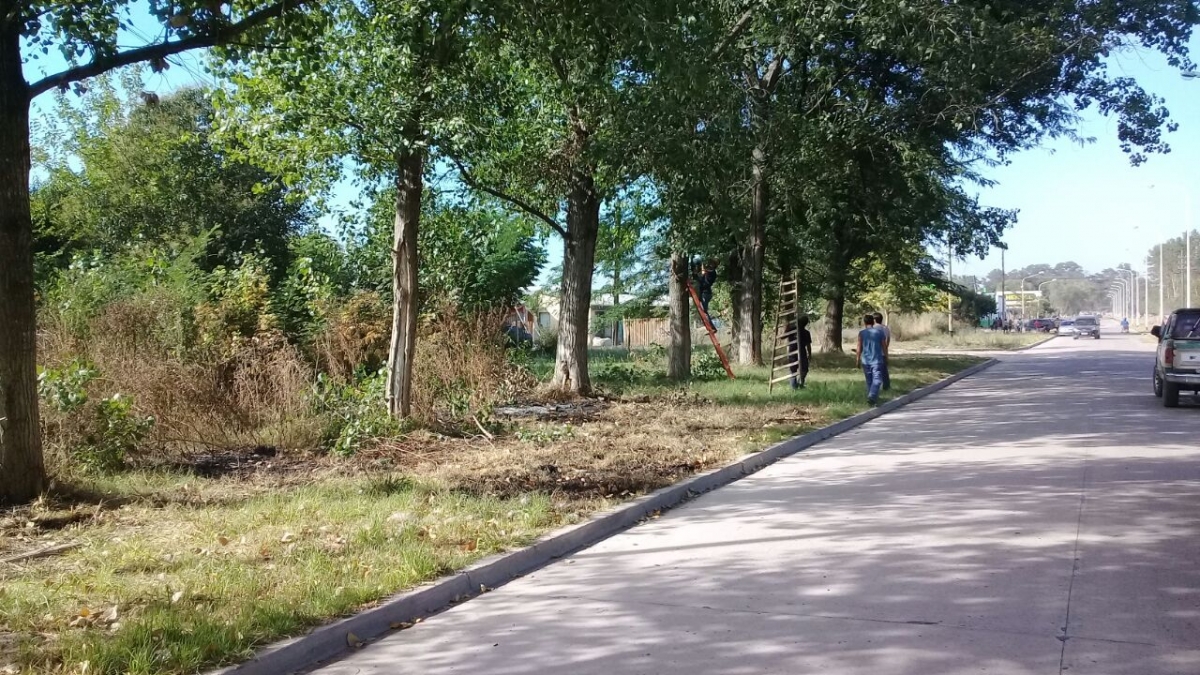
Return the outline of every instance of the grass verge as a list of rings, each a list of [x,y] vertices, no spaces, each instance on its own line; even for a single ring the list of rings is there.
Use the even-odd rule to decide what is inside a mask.
[[[303,456],[205,458],[203,477],[183,469],[134,471],[115,476],[79,478],[37,505],[0,514],[0,558],[66,542],[80,546],[60,555],[0,566],[0,673],[184,674],[247,658],[255,648],[326,621],[355,612],[398,591],[461,568],[488,554],[520,547],[549,530],[619,502],[726,463],[789,436],[812,430],[865,409],[862,377],[850,358],[818,357],[807,389],[793,392],[785,385],[768,394],[766,368],[739,369],[737,381],[717,379],[678,386],[660,377],[661,363],[652,357],[606,354],[592,368],[605,397],[524,414],[518,406],[494,437],[452,438],[415,434],[396,439],[349,460]],[[893,397],[978,363],[969,357],[904,356],[893,360]]]
[[[986,330],[971,329],[957,332],[953,334],[939,333],[912,340],[898,340],[893,343],[893,349],[908,351],[1012,351],[1025,348],[1050,338],[1051,334],[1037,332],[1017,333],[1008,333]]]

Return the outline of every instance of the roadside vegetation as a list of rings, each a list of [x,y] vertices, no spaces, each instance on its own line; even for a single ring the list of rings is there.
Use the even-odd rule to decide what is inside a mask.
[[[614,504],[863,409],[864,390],[842,338],[868,310],[909,317],[946,308],[965,326],[996,310],[991,298],[948,277],[948,262],[997,247],[1017,212],[978,201],[983,169],[1049,137],[1076,134],[1077,112],[1093,105],[1112,115],[1133,164],[1168,149],[1162,133],[1173,126],[1163,101],[1106,69],[1114,45],[1142,45],[1184,70],[1197,8],[1188,0],[1014,3],[999,12],[983,0],[863,0],[850,12],[842,2],[544,2],[529,0],[237,0],[20,2],[0,14],[0,74],[9,86],[0,101],[0,292],[0,670],[46,673],[187,673],[245,657],[253,647],[347,612]],[[766,391],[774,325],[789,310],[810,317],[819,354],[808,389]],[[701,345],[690,294],[701,263],[716,269],[711,301],[739,378],[729,382],[716,356]],[[959,357],[897,357],[894,394],[931,382],[972,362]],[[653,322],[639,351],[601,350],[637,319]],[[207,73],[165,78],[181,52],[202,47]],[[897,323],[898,343],[942,340]]]
[[[592,353],[599,398],[546,401],[533,386],[479,417],[485,427],[440,433],[422,428],[361,437],[355,455],[341,458],[312,447],[232,446],[192,454],[129,449],[120,472],[59,471],[56,489],[32,505],[0,515],[0,560],[68,544],[76,547],[58,554],[0,565],[0,665],[21,672],[183,674],[248,657],[253,648],[362,608],[397,591],[456,570],[486,555],[519,547],[551,529],[580,521],[593,512],[719,466],[778,441],[865,410],[862,376],[848,356],[818,356],[808,388],[794,392],[785,384],[768,394],[765,369],[739,368],[737,381],[728,380],[718,365],[684,386],[664,379],[662,350],[637,353],[601,349]],[[899,395],[977,362],[969,358],[910,356],[895,360],[892,395]],[[509,368],[545,377],[553,362],[550,355],[521,352]],[[307,428],[318,405],[314,388],[292,426]],[[712,353],[698,352],[698,363],[716,359]]]

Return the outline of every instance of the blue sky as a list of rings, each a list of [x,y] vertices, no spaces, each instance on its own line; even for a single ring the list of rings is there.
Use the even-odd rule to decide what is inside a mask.
[[[1073,260],[1091,272],[1128,262],[1140,269],[1150,248],[1164,237],[1181,235],[1185,227],[1185,198],[1189,196],[1200,212],[1200,80],[1185,80],[1159,56],[1142,52],[1125,52],[1111,59],[1112,73],[1134,78],[1145,88],[1165,98],[1168,109],[1181,128],[1167,137],[1173,151],[1165,155],[1151,155],[1145,164],[1132,168],[1117,139],[1116,121],[1091,110],[1084,113],[1080,135],[1097,139],[1084,147],[1065,139],[1016,155],[1010,165],[986,170],[985,174],[999,183],[981,192],[981,199],[989,205],[1020,209],[1019,223],[1004,237],[1008,246],[1005,263],[1011,269],[1038,263],[1054,263]],[[955,264],[955,273],[983,275],[1001,265],[998,250],[984,260],[970,259]],[[1200,37],[1191,41],[1192,56],[1200,56]]]
[[[1113,57],[1110,65],[1115,74],[1134,78],[1146,88],[1164,98],[1180,130],[1167,136],[1173,151],[1166,155],[1152,155],[1142,167],[1130,167],[1127,156],[1120,150],[1115,121],[1092,110],[1084,112],[1079,133],[1096,141],[1082,146],[1065,138],[1014,156],[1010,164],[983,172],[998,184],[982,190],[981,198],[986,205],[1020,209],[1019,223],[1006,235],[1008,268],[1073,260],[1091,272],[1129,262],[1140,269],[1151,246],[1164,238],[1181,234],[1185,227],[1188,197],[1193,203],[1191,226],[1195,228],[1200,209],[1200,79],[1186,81],[1157,54],[1131,50]],[[199,80],[211,83],[198,55],[183,55],[172,59],[173,67],[165,73],[147,75],[147,89],[161,93]],[[985,259],[969,259],[955,262],[955,273],[983,275],[1001,265],[998,250]],[[36,80],[41,70],[61,68],[62,60],[53,54],[30,65],[26,77]],[[161,31],[147,15],[137,22],[140,35],[127,36],[130,43],[139,43]],[[561,258],[561,241],[548,239],[552,266]],[[355,196],[353,187],[345,185],[334,202],[345,205]],[[35,104],[35,116],[53,102],[47,94]],[[1192,55],[1200,57],[1200,36],[1191,41]]]

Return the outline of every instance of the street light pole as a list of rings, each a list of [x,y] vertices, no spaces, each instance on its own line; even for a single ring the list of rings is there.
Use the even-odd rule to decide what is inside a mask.
[[[1024,288],[1026,280],[1038,276],[1038,274],[1033,274],[1022,278],[1020,287],[1021,299],[1021,318],[1023,322],[1026,318]]]
[[[1119,273],[1129,272],[1130,276],[1126,290],[1126,302],[1122,312],[1128,312],[1125,317],[1132,316],[1136,316],[1137,303],[1136,282],[1137,276],[1136,272],[1131,269],[1127,270],[1118,269]],[[1124,276],[1121,281],[1125,281]]]
[[[1120,314],[1124,315],[1128,308],[1129,292],[1129,285],[1127,280],[1122,276],[1118,276],[1115,282],[1115,288],[1119,294],[1120,300],[1116,314]]]
[[[1057,281],[1057,279],[1050,279],[1038,285],[1039,302],[1041,301],[1042,297],[1041,292],[1042,294],[1042,287],[1050,283]],[[1041,307],[1039,303],[1039,315],[1041,314]]]
[[[1192,308],[1192,279],[1191,272],[1192,264],[1190,250],[1190,233],[1192,229],[1192,199],[1189,192],[1185,197],[1186,210],[1185,223],[1185,291],[1186,299],[1185,304],[1187,308]]]
[[[953,256],[953,250],[950,232],[947,232],[947,245],[948,249],[947,253],[948,257],[947,264],[947,281],[953,286],[952,264]],[[953,291],[948,294],[948,333],[952,336],[954,332],[953,313]]]

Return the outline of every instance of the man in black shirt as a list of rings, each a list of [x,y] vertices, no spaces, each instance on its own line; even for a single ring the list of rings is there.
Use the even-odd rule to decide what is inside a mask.
[[[809,372],[812,353],[812,340],[811,333],[806,329],[810,319],[806,316],[801,316],[798,320],[796,326],[797,330],[793,333],[789,350],[789,360],[791,364],[791,385],[793,390],[805,387],[807,376]]]

